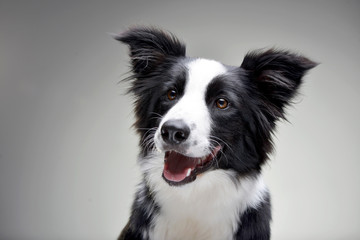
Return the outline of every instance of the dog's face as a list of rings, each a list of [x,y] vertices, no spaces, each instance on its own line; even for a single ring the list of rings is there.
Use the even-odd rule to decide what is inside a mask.
[[[137,119],[136,126],[141,136],[142,153],[146,156],[156,149],[164,154],[163,178],[171,185],[182,185],[196,180],[197,176],[216,169],[230,169],[241,175],[260,171],[262,165],[271,151],[271,135],[277,119],[283,116],[284,108],[295,94],[303,75],[316,64],[305,58],[288,52],[271,50],[264,52],[256,52],[248,54],[240,67],[233,67],[224,65],[216,61],[197,58],[190,58],[185,56],[185,47],[174,36],[159,30],[150,28],[135,28],[120,35],[115,38],[129,45],[133,71],[131,92],[136,96],[135,109]]]
[[[197,175],[209,169],[213,164],[219,153],[223,148],[224,143],[219,136],[214,136],[213,131],[214,127],[219,120],[216,116],[230,112],[229,96],[224,92],[217,92],[216,83],[216,78],[225,77],[228,71],[226,67],[215,61],[200,59],[184,60],[177,65],[182,65],[180,72],[174,71],[175,81],[170,81],[168,86],[163,93],[164,99],[159,101],[159,105],[163,105],[165,110],[154,136],[155,146],[160,150],[165,153],[165,163],[163,175],[165,180],[172,184],[181,184],[195,180]]]

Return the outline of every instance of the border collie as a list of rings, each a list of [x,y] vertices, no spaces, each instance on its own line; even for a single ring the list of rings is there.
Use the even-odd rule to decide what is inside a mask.
[[[272,49],[251,52],[246,55],[241,66],[229,66],[213,60],[185,56],[185,45],[172,34],[156,28],[148,27],[134,27],[114,38],[129,46],[130,52],[132,75],[126,79],[132,83],[129,92],[135,96],[135,127],[140,136],[141,151],[137,160],[143,176],[136,193],[128,223],[120,234],[119,239],[164,240],[191,240],[270,239],[271,212],[269,191],[263,181],[261,169],[272,150],[272,137],[277,119],[284,118],[284,110],[296,93],[304,75],[309,70],[317,64],[302,56],[286,51]]]

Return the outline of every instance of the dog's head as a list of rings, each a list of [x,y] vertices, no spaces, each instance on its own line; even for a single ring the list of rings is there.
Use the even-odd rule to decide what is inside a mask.
[[[216,61],[199,58],[185,57],[185,46],[174,35],[155,28],[137,27],[114,37],[118,40],[129,45],[132,66],[131,85],[130,91],[135,95],[135,112],[137,120],[135,126],[141,136],[142,155],[146,156],[157,149],[164,154],[163,178],[171,185],[180,185],[194,181],[199,174],[216,169],[230,169],[239,174],[247,174],[259,171],[272,149],[271,136],[277,119],[284,117],[284,107],[289,104],[296,92],[306,71],[314,67],[315,63],[302,56],[285,51],[272,50],[252,52],[246,55],[241,66],[228,66]]]

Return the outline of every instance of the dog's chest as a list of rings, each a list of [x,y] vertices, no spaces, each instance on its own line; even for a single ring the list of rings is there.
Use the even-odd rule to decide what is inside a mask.
[[[161,206],[159,215],[154,220],[154,228],[152,234],[152,239],[169,239],[173,240],[194,239],[202,240],[221,239],[232,239],[234,228],[237,222],[239,211],[239,206],[234,201],[230,201],[226,199],[220,199],[220,198],[215,191],[214,195],[200,196],[202,197],[191,196],[187,199],[183,199],[179,196],[166,199]],[[228,201],[227,205],[224,204]]]
[[[202,219],[191,217],[182,217],[174,219],[170,216],[159,216],[156,220],[155,226],[151,235],[151,239],[168,239],[175,240],[192,239],[205,240],[228,239],[228,240],[232,239],[233,231],[234,231],[229,223],[229,219],[223,220],[225,219],[216,218],[215,216],[205,219],[209,216],[204,216],[204,219]]]
[[[259,201],[259,198],[263,191],[263,185],[257,180],[246,180],[238,186],[233,183],[225,171],[213,171],[199,178],[191,185],[180,187],[171,187],[164,185],[156,192],[155,197],[160,207],[160,210],[153,220],[152,225],[153,227],[149,234],[150,239],[163,240],[197,239],[198,240],[231,240],[239,225],[239,218],[246,208],[256,205]]]

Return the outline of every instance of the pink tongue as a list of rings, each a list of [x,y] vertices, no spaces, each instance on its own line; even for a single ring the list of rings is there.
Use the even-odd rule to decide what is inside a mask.
[[[179,182],[183,180],[187,177],[191,170],[195,169],[197,161],[197,158],[195,158],[187,157],[179,153],[173,151],[165,153],[165,157],[164,172],[164,176],[166,179],[170,181]]]

